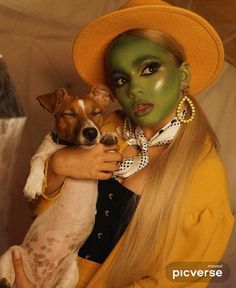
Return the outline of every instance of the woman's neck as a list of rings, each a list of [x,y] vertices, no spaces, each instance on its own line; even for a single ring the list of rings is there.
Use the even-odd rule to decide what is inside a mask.
[[[142,127],[142,129],[147,140],[151,139],[157,132],[169,122],[176,117],[176,111],[175,111],[171,113],[168,117],[164,119],[160,122],[150,127]]]

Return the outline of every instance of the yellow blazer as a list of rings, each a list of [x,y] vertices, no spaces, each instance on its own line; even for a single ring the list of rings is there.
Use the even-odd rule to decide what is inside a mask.
[[[220,158],[216,151],[212,150],[204,159],[193,168],[192,178],[188,186],[189,198],[185,218],[178,232],[172,249],[167,260],[167,264],[175,262],[192,262],[196,261],[207,262],[212,261],[219,262],[223,255],[231,235],[234,221],[230,206],[229,200],[227,179],[224,167]],[[78,262],[80,274],[80,280],[76,288],[105,288],[102,276],[99,283],[95,282],[99,277],[105,273],[110,264],[112,258],[117,252],[118,248],[121,244],[121,239],[102,265],[96,263],[82,258],[78,258]],[[153,275],[132,284],[125,288],[178,288],[182,287],[195,288],[205,288],[209,284],[206,282],[174,282],[169,280],[166,275],[166,271],[161,271]],[[106,120],[102,130],[118,132],[118,141],[121,151],[128,145],[126,143],[119,134],[123,126],[122,118],[118,112],[113,112]],[[49,198],[42,195],[39,205],[35,209],[34,214],[38,215],[55,201],[60,189]],[[170,229],[176,228],[178,216],[173,217]],[[174,239],[166,239],[166,246]]]

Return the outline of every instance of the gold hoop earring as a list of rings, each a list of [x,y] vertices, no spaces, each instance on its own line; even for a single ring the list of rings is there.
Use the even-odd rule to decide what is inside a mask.
[[[180,101],[177,108],[177,119],[182,123],[188,123],[192,121],[195,117],[196,113],[196,110],[194,105],[192,101],[188,96],[189,96],[189,86],[185,86],[182,90],[182,93],[184,96]],[[186,119],[184,118],[186,114],[184,112],[183,114],[184,105],[186,102],[189,106],[191,110],[191,114],[190,118]]]

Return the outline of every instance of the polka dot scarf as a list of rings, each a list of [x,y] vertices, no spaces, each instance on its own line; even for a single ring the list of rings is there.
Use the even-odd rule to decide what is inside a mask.
[[[152,146],[162,145],[166,145],[170,143],[173,139],[177,133],[179,129],[181,124],[178,120],[177,117],[172,120],[157,132],[151,139],[147,140],[144,135],[143,131],[139,126],[135,126],[133,130],[130,119],[127,116],[124,122],[123,137],[129,145],[137,145],[140,149],[139,155],[133,158],[125,158],[119,165],[118,170],[114,174],[114,178],[120,177],[122,178],[126,178],[129,176],[142,169],[149,163],[148,148]],[[186,114],[185,110],[183,113]]]

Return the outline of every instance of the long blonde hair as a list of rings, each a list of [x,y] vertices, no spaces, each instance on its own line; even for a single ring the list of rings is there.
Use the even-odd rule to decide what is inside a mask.
[[[211,143],[210,149],[218,147],[216,137],[203,112],[194,98],[192,100],[196,108],[196,117],[191,123],[183,124],[176,137],[168,147],[155,162],[146,167],[146,175],[145,184],[137,208],[131,221],[121,241],[122,241],[117,253],[113,258],[107,271],[101,276],[105,278],[105,287],[110,287],[117,288],[124,287],[147,276],[148,276],[164,267],[166,258],[174,241],[177,231],[177,225],[175,231],[170,232],[172,217],[178,216],[180,221],[184,214],[186,199],[186,191],[193,167],[197,163],[207,141]],[[148,38],[157,42],[165,47],[174,55],[177,65],[181,65],[186,59],[182,46],[173,38],[159,31],[155,31],[148,29],[135,29],[124,33],[127,35],[135,35]],[[173,240],[172,244],[169,240],[169,246],[164,245],[169,233],[173,233],[170,238]]]

